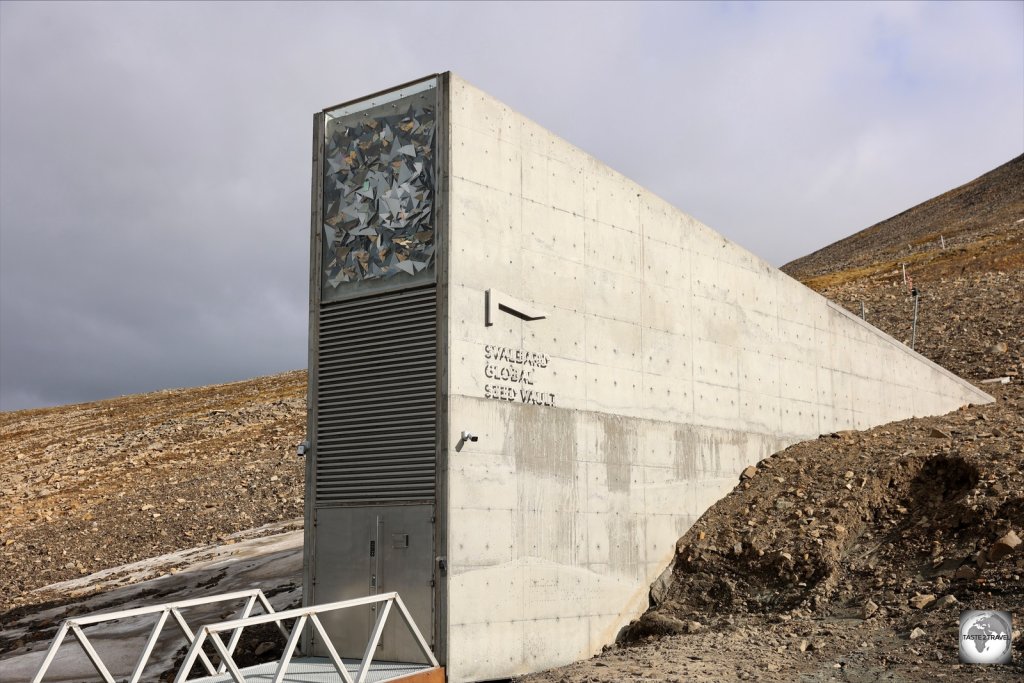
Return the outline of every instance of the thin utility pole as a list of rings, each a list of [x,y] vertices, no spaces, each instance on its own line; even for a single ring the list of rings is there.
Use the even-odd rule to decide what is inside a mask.
[[[912,336],[912,350],[916,350],[916,330],[918,315],[918,311],[919,293],[916,287],[912,288],[913,304],[914,302],[913,311]]]

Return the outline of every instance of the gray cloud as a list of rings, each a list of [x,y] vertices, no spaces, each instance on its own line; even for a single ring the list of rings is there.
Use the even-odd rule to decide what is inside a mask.
[[[239,379],[305,365],[310,131],[314,110],[432,72],[450,69],[772,262],[782,264],[971,178],[1019,154],[1024,144],[1024,11],[1020,3],[862,4],[302,4],[56,4],[4,2],[0,7],[0,406],[3,410],[100,398],[124,393]]]

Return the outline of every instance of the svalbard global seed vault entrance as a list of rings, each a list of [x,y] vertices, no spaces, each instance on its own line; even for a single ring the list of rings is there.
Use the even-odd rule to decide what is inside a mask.
[[[892,339],[456,76],[445,73],[323,111],[315,116],[310,307],[309,457],[307,463],[305,599],[309,605],[397,590],[453,681],[484,681],[562,664],[594,654],[646,607],[649,586],[671,559],[676,539],[735,483],[739,470],[790,444],[835,430],[863,428],[912,416],[938,414],[992,398]],[[323,620],[341,654],[360,654],[376,616],[368,606],[360,623]],[[420,656],[411,636],[397,629],[384,632],[376,658],[411,662]]]

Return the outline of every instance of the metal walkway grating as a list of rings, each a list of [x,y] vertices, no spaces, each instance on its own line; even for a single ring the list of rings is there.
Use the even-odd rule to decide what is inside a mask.
[[[283,683],[341,683],[342,679],[328,658],[312,657],[296,657],[290,661]],[[373,662],[365,679],[366,683],[383,683],[414,674],[428,671],[436,667],[430,664],[401,663],[391,662]],[[273,679],[278,665],[277,661],[240,669],[247,683],[270,683]],[[189,683],[234,683],[230,673],[226,672],[218,675],[194,679],[189,679]],[[345,659],[344,663],[350,675],[355,680],[360,664],[359,660]]]

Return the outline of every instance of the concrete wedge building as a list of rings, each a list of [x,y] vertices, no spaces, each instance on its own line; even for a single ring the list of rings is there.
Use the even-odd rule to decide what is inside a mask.
[[[992,398],[830,302],[623,176],[448,72],[325,110],[315,116],[310,307],[310,361],[305,600],[320,603],[387,591],[400,592],[452,681],[485,681],[562,664],[595,654],[646,607],[649,585],[671,561],[675,542],[709,506],[734,487],[739,470],[799,440],[916,416],[939,414]],[[375,615],[368,609],[358,620],[325,624],[341,650],[364,646]],[[415,660],[414,642],[398,630],[383,633],[378,659]]]

